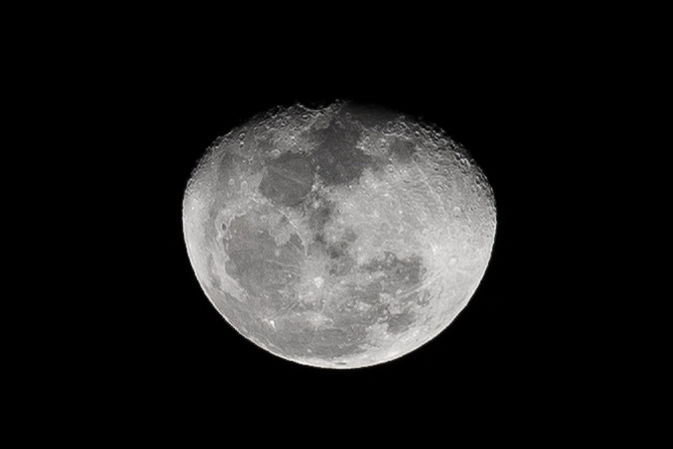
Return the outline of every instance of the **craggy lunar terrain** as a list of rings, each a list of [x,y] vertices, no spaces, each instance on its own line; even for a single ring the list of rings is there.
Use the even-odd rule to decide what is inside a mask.
[[[206,153],[188,184],[183,203],[184,234],[191,263],[204,292],[227,321],[246,338],[275,355],[303,364],[333,368],[353,368],[383,363],[413,351],[445,329],[468,302],[484,274],[495,238],[496,216],[493,195],[486,178],[465,151],[437,129],[430,128],[397,113],[340,102],[318,110],[298,106],[275,110],[257,117],[218,140]]]

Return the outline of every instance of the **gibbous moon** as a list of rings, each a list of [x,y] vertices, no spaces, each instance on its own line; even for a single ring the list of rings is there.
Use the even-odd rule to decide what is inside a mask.
[[[206,152],[187,185],[183,203],[184,234],[189,258],[199,283],[216,309],[241,335],[272,354],[305,365],[328,368],[354,368],[379,364],[406,355],[438,335],[468,303],[484,274],[491,254],[497,222],[493,193],[482,171],[462,148],[440,130],[391,111],[339,101],[324,108],[310,109],[300,105],[273,110],[258,116],[216,141]]]

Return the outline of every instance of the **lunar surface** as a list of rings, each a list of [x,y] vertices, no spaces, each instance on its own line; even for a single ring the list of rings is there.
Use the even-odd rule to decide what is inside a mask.
[[[184,235],[190,261],[200,284],[210,301],[231,326],[246,338],[274,355],[305,365],[329,368],[355,368],[383,363],[407,354],[435,337],[450,324],[471,298],[486,270],[495,237],[496,217],[493,193],[484,175],[464,149],[439,130],[395,112],[340,101],[316,110],[299,105],[274,110],[258,116],[216,141],[203,157],[186,187],[183,204]]]

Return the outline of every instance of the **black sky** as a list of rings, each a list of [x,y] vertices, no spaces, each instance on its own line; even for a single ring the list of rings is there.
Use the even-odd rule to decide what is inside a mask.
[[[637,415],[659,407],[627,407],[628,394],[665,403],[661,392],[642,393],[651,383],[647,350],[656,339],[637,328],[650,325],[650,310],[667,300],[666,290],[654,295],[622,291],[630,280],[640,290],[654,279],[651,260],[627,255],[625,249],[645,247],[664,252],[656,225],[666,225],[665,199],[652,208],[642,201],[658,190],[652,154],[665,154],[669,143],[645,144],[625,137],[644,112],[656,112],[647,133],[666,117],[665,90],[652,82],[664,69],[647,70],[650,58],[663,66],[666,53],[655,44],[667,41],[653,19],[669,17],[653,10],[639,18],[632,5],[592,8],[588,5],[475,5],[479,13],[469,18],[446,9],[446,4],[315,2],[307,5],[220,2],[211,10],[179,2],[144,7],[137,2],[132,5],[19,5],[27,11],[6,13],[5,96],[19,99],[6,105],[8,115],[27,123],[22,142],[4,145],[5,171],[20,178],[6,187],[6,221],[29,232],[6,235],[7,243],[20,245],[26,261],[7,257],[8,275],[26,274],[19,293],[5,291],[5,303],[28,305],[27,320],[4,341],[12,358],[4,358],[3,370],[17,375],[5,385],[19,400],[7,405],[8,414],[27,423],[18,438],[92,435],[99,442],[119,438],[136,444],[135,432],[172,439],[189,418],[217,433],[217,445],[256,446],[264,435],[280,446],[302,442],[362,446],[359,432],[373,434],[377,446],[392,436],[396,447],[409,435],[413,446],[454,444],[454,432],[476,425],[469,438],[531,435],[542,429],[536,448],[566,437],[574,444],[607,416],[604,435],[621,438]],[[338,99],[382,105],[437,125],[470,152],[494,188],[498,221],[493,253],[483,280],[467,306],[441,335],[412,353],[390,363],[357,370],[327,370],[301,366],[274,356],[241,337],[214,309],[199,286],[188,259],[182,231],[181,205],[185,186],[202,153],[218,137],[273,106],[326,104]],[[660,108],[628,104],[629,97],[652,101]],[[3,316],[9,329],[19,317],[8,309]],[[636,233],[631,219],[653,230]],[[16,153],[28,159],[20,165],[8,160]],[[651,358],[665,362],[665,349]],[[636,276],[634,265],[651,272]],[[621,276],[608,262],[628,272]],[[37,214],[31,221],[23,208]]]

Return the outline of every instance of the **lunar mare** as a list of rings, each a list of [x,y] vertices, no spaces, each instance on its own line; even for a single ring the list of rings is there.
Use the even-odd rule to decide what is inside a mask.
[[[299,105],[274,110],[256,117],[218,140],[207,150],[186,187],[183,204],[183,228],[189,258],[199,283],[217,310],[240,334],[274,355],[302,364],[330,368],[355,368],[383,363],[413,351],[444,330],[468,302],[484,275],[495,239],[496,215],[493,193],[483,173],[465,151],[442,132],[403,115],[378,108],[339,102],[315,110]]]

